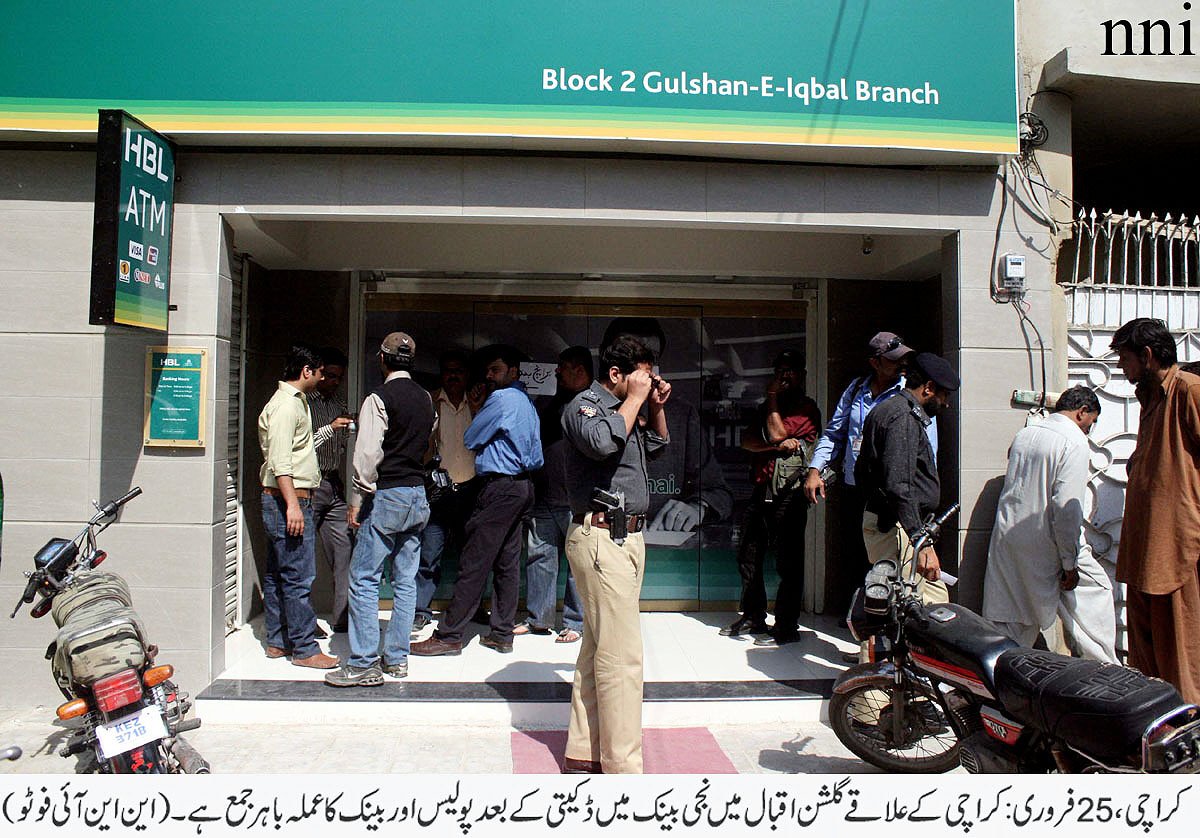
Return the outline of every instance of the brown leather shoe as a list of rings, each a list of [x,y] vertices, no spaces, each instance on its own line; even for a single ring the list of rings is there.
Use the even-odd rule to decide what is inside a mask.
[[[320,652],[306,658],[295,659],[291,660],[293,665],[321,670],[332,669],[339,665],[339,659]]]
[[[603,774],[601,763],[596,761],[574,759],[572,758],[564,758],[562,770],[562,774]]]
[[[420,656],[440,656],[461,655],[462,643],[445,641],[435,634],[428,639],[412,644],[410,648],[410,654]]]
[[[271,646],[266,646],[266,657],[270,659],[277,659],[289,656],[291,652],[282,648]]]

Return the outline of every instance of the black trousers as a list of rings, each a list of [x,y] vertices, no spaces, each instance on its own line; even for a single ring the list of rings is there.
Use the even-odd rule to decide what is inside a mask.
[[[347,626],[348,610],[349,569],[353,546],[351,532],[347,523],[347,508],[342,480],[337,473],[323,477],[321,484],[313,493],[312,504],[314,523],[324,555],[332,574],[334,586],[334,594],[330,622],[332,629],[343,629]]]
[[[534,496],[532,480],[527,479],[489,478],[483,477],[472,513],[465,526],[465,542],[460,555],[458,573],[449,607],[435,634],[438,638],[451,642],[460,642],[465,629],[480,602],[489,571],[493,573],[493,596],[490,622],[492,635],[503,641],[511,640],[519,597],[520,561],[525,519],[532,507]]]
[[[738,552],[738,567],[742,582],[741,610],[744,616],[754,619],[765,618],[767,610],[764,570],[765,555],[773,544],[776,552],[776,569],[780,578],[775,607],[775,627],[786,631],[797,627],[802,607],[804,572],[804,542],[808,505],[802,491],[794,490],[772,501],[766,499],[766,484],[756,486],[744,518]]]

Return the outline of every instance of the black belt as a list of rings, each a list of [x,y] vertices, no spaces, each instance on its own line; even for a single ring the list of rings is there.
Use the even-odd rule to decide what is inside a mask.
[[[591,525],[603,529],[610,529],[610,521],[605,512],[595,512],[574,514],[572,519],[575,524],[584,525],[587,516],[591,515]],[[643,529],[646,515],[642,514],[629,514],[627,518],[627,532],[636,533]]]
[[[477,475],[481,480],[488,481],[497,480],[520,481],[531,479],[531,475],[527,472],[523,472],[515,475],[511,475],[499,473],[485,473]]]

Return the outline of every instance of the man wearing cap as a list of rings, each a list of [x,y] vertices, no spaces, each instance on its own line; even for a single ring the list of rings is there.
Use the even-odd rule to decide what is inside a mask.
[[[449,608],[431,637],[412,646],[412,654],[426,656],[461,654],[464,631],[481,599],[489,572],[493,573],[494,594],[489,634],[480,638],[480,644],[501,653],[510,653],[518,601],[523,523],[535,500],[531,473],[544,465],[538,416],[520,376],[520,366],[525,357],[514,347],[496,344],[477,351],[476,360],[484,369],[488,393],[463,437],[466,447],[475,452],[476,479],[480,484],[472,513],[465,526],[465,542],[460,555],[458,574]]]
[[[818,405],[804,393],[804,361],[802,353],[791,349],[781,352],[774,362],[775,375],[767,387],[757,422],[743,434],[742,447],[752,454],[751,466],[754,488],[743,522],[737,560],[742,583],[741,616],[719,633],[724,636],[737,636],[744,633],[766,634],[767,597],[764,576],[764,560],[768,549],[773,543],[776,549],[776,566],[780,580],[775,602],[775,624],[770,636],[758,639],[756,646],[779,646],[799,640],[798,621],[802,606],[804,567],[804,540],[808,508],[799,486],[804,465],[820,431],[821,419]]]
[[[958,376],[947,361],[930,353],[920,353],[909,363],[905,385],[898,395],[875,407],[866,418],[855,468],[856,483],[864,494],[863,534],[869,562],[873,564],[884,558],[899,560],[905,556],[928,514],[937,511],[940,501],[940,484],[933,449],[926,430],[934,418],[948,407],[951,394],[961,386]],[[916,570],[922,578],[920,592],[925,602],[949,602],[948,591],[941,577],[940,563],[934,547],[929,544],[916,557]]]
[[[812,455],[804,485],[804,492],[809,502],[815,504],[826,495],[826,482],[820,474],[833,462],[842,457],[842,487],[837,491],[842,529],[840,542],[847,554],[845,561],[852,570],[849,575],[857,583],[869,567],[860,526],[865,500],[856,483],[854,471],[862,441],[863,425],[874,408],[900,393],[905,387],[904,369],[905,359],[915,353],[897,334],[884,330],[874,335],[868,343],[867,359],[871,372],[853,380],[843,393]],[[935,459],[938,447],[937,424],[931,421],[926,430]]]
[[[358,430],[353,459],[353,485],[347,517],[349,525],[359,531],[350,567],[349,612],[350,657],[337,672],[327,674],[325,682],[334,687],[377,686],[384,682],[384,674],[399,678],[407,677],[411,630],[416,605],[416,575],[420,551],[420,535],[430,515],[424,487],[424,459],[438,418],[429,394],[410,377],[415,355],[415,341],[404,332],[394,332],[383,338],[378,357],[384,382],[366,397],[358,414]],[[392,562],[393,607],[380,658],[379,591],[383,568],[386,561]]]

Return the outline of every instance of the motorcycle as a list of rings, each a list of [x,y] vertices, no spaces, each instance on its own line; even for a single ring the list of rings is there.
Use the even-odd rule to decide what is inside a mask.
[[[133,607],[128,584],[117,574],[96,569],[108,556],[97,547],[96,537],[116,521],[122,506],[142,493],[137,486],[126,495],[102,506],[74,538],[52,538],[34,556],[34,571],[26,571],[27,585],[10,618],[40,595],[30,613],[37,619],[51,613],[59,632],[45,652],[57,684],[67,701],[56,709],[60,721],[80,720],[59,756],[94,753],[94,769],[102,773],[209,773],[209,765],[180,734],[200,727],[200,719],[185,719],[192,702],[173,684],[174,667],[156,662],[157,648],[147,642],[144,627]]]
[[[919,595],[915,564],[906,575],[895,561],[885,560],[873,565],[852,603],[846,622],[855,638],[867,644],[867,661],[849,669],[836,681],[829,707],[829,720],[841,743],[863,760],[887,771],[938,774],[962,765],[969,773],[1195,773],[1200,770],[1200,708],[1184,702],[1173,686],[1126,667],[1070,657],[1018,646],[992,623],[964,607],[952,604],[925,605]],[[913,543],[912,556],[935,540],[944,524],[958,509],[957,503],[937,517],[929,516]]]

